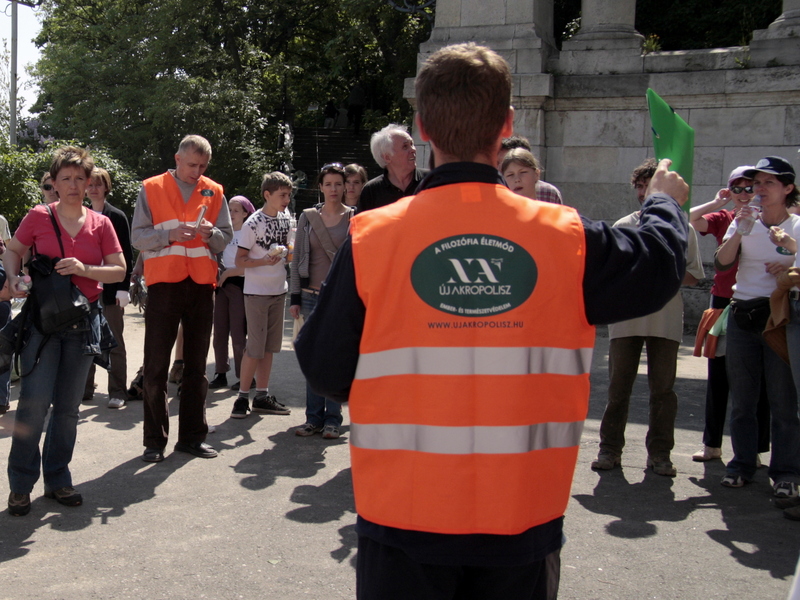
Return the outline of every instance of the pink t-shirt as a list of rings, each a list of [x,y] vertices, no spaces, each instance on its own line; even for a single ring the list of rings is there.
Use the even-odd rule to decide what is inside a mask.
[[[67,257],[74,257],[88,265],[102,265],[105,256],[122,252],[121,247],[111,222],[107,217],[88,209],[84,223],[76,237],[72,238],[61,225],[54,203],[51,207],[61,230],[61,240]],[[32,209],[23,219],[15,233],[16,239],[25,246],[35,246],[35,252],[52,257],[63,257],[52,222],[44,205],[39,204]],[[71,280],[91,302],[95,301],[100,295],[102,287],[99,282],[85,277],[73,275]]]

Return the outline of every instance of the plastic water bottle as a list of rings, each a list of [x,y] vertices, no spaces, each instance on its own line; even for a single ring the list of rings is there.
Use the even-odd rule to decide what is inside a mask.
[[[740,220],[737,227],[737,233],[743,236],[749,235],[760,212],[761,202],[761,195],[755,195],[748,205],[754,210],[749,216]]]
[[[17,286],[20,291],[30,292],[32,285],[32,281],[30,276],[24,275],[19,281]]]

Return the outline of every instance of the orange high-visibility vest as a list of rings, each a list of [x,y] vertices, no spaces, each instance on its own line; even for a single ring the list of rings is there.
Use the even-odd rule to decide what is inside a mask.
[[[182,223],[194,225],[202,205],[208,206],[204,218],[212,223],[215,223],[223,202],[223,189],[221,185],[201,175],[188,202],[184,202],[182,195],[173,175],[168,172],[148,179],[143,183],[154,227],[158,229],[175,229]],[[148,251],[144,253],[144,268],[145,280],[148,285],[163,282],[178,282],[190,277],[198,284],[216,284],[218,268],[218,264],[208,247],[199,236],[187,242],[175,242],[158,251]]]
[[[568,501],[583,423],[587,415],[594,328],[586,321],[582,284],[585,262],[585,235],[575,209],[526,199],[497,184],[465,183],[432,188],[383,208],[363,213],[353,218],[351,230],[357,290],[366,308],[360,356],[350,395],[352,471],[357,512],[365,519],[384,526],[447,534],[516,534],[564,515]]]

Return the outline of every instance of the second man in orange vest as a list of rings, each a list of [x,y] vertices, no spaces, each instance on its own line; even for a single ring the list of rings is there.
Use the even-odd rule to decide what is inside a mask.
[[[132,244],[144,254],[144,268],[149,297],[145,320],[144,375],[144,462],[159,462],[163,460],[169,432],[169,413],[167,401],[167,379],[171,349],[175,341],[179,324],[184,327],[184,370],[180,393],[179,431],[175,450],[189,453],[204,458],[214,458],[218,453],[204,441],[208,430],[204,412],[204,405],[208,384],[205,367],[213,320],[213,291],[217,276],[217,264],[214,255],[222,251],[232,237],[232,225],[222,186],[203,175],[211,158],[211,146],[205,138],[190,134],[182,140],[175,156],[176,168],[144,181],[137,201],[132,228]]]

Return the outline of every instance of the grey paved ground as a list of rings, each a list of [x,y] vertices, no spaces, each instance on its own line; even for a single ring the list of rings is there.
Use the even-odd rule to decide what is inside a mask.
[[[271,391],[293,408],[292,416],[251,416],[244,420],[228,420],[234,392],[227,390],[209,393],[208,420],[218,428],[208,439],[221,452],[217,459],[205,460],[174,452],[161,464],[149,465],[141,461],[141,402],[116,411],[105,408],[105,376],[98,374],[99,390],[94,403],[83,405],[72,471],[86,504],[70,510],[42,497],[41,482],[34,491],[32,513],[21,519],[0,511],[0,599],[213,599],[354,598],[354,516],[346,438],[333,442],[295,437],[290,429],[303,423],[304,384],[291,350],[277,356]],[[685,344],[678,368],[680,407],[674,461],[680,473],[675,480],[645,473],[646,379],[642,373],[636,385],[622,469],[599,475],[588,468],[595,455],[607,381],[607,339],[600,332],[595,355],[592,399],[566,522],[567,545],[563,548],[562,600],[670,599],[785,599],[798,556],[800,524],[788,521],[772,505],[765,470],[759,472],[756,483],[736,491],[719,486],[723,463],[694,464],[689,457],[700,445],[706,361],[691,357]],[[127,321],[131,375],[139,364],[143,326],[139,314],[130,312]],[[0,457],[8,456],[14,411],[0,418]],[[726,439],[725,457],[731,456]]]

